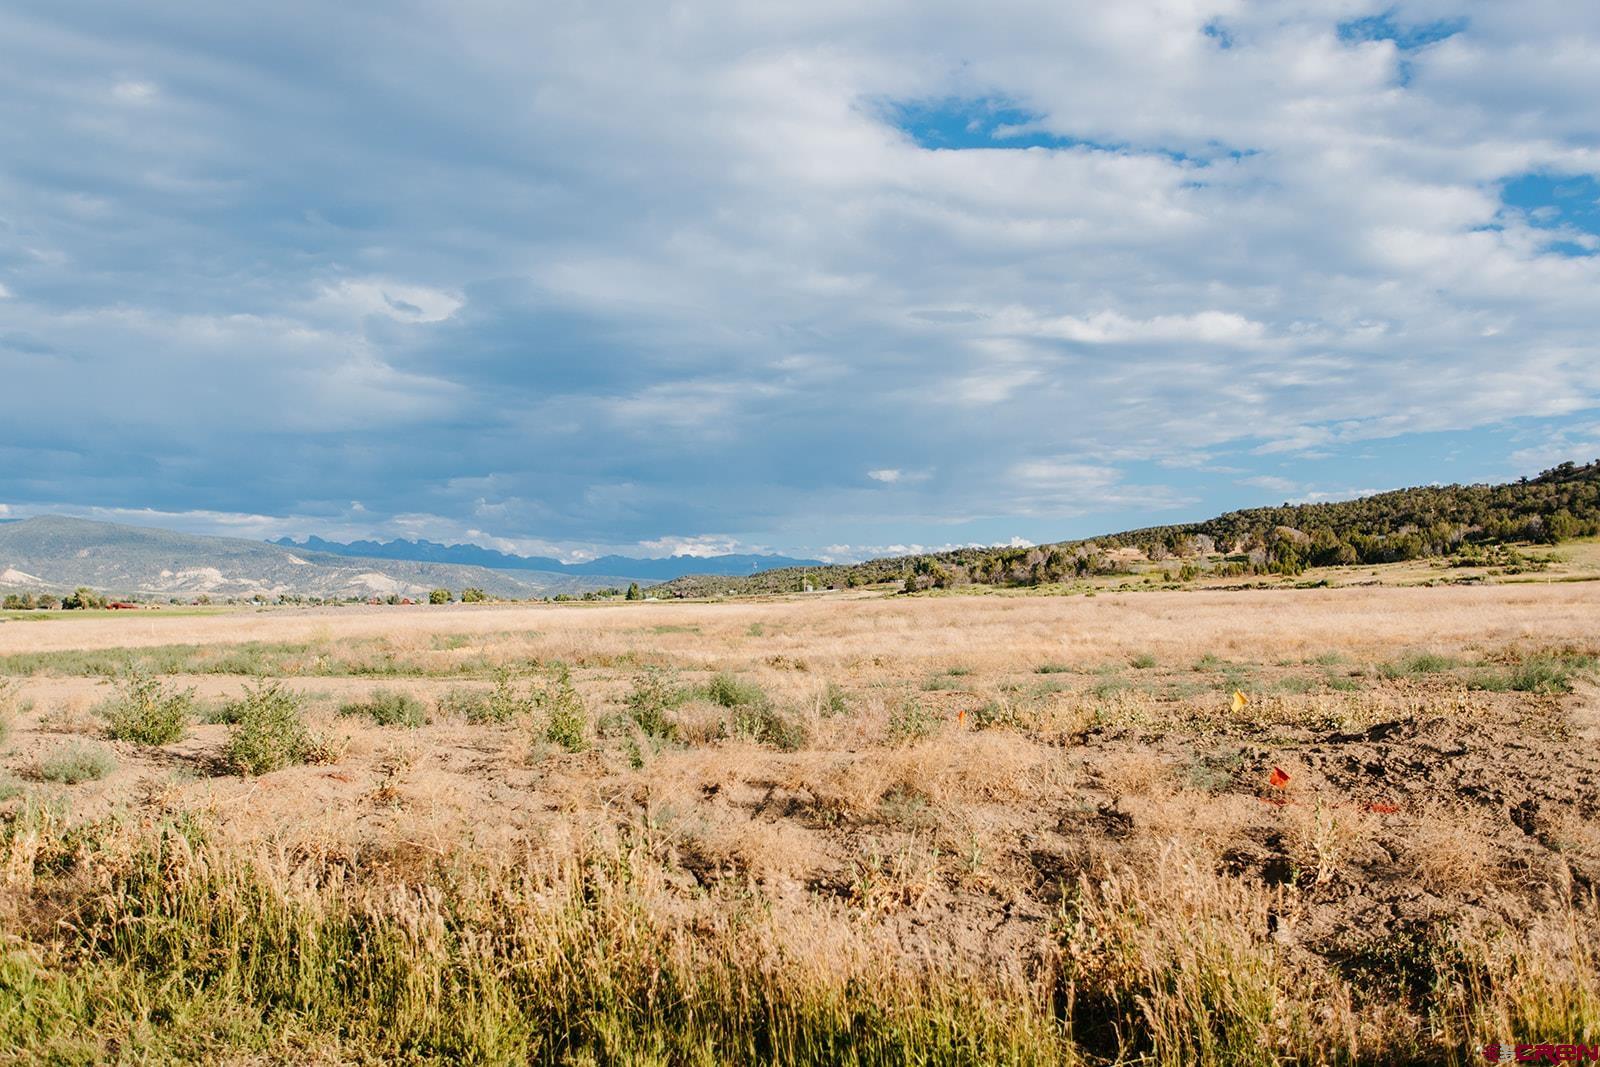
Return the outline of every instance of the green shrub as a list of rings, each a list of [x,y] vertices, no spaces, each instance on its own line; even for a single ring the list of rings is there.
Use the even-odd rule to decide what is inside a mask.
[[[849,711],[849,705],[847,697],[843,689],[836,684],[830,682],[818,700],[818,715],[823,718],[830,718],[845,714]]]
[[[564,667],[558,669],[539,694],[538,703],[545,716],[545,740],[570,752],[580,752],[588,747],[589,718],[587,709],[573,684],[568,670]]]
[[[242,697],[228,707],[227,713],[234,724],[224,754],[227,763],[243,775],[260,775],[306,761],[314,749],[314,742],[302,715],[300,697],[277,682],[264,682],[247,689]]]
[[[724,707],[733,708],[767,703],[766,693],[757,685],[725,673],[719,673],[706,685],[705,692],[707,699]]]
[[[1558,656],[1531,656],[1511,668],[1507,678],[1507,686],[1519,693],[1571,693],[1573,689],[1573,676],[1583,662]]]
[[[115,769],[116,763],[110,752],[98,745],[72,745],[57,750],[41,760],[37,768],[37,777],[42,780],[70,785],[102,779]]]
[[[1456,662],[1448,657],[1431,653],[1420,653],[1379,665],[1378,672],[1380,677],[1391,680],[1422,674],[1436,673],[1448,670],[1456,666]]]
[[[675,738],[678,730],[667,714],[683,702],[685,694],[672,685],[664,673],[657,670],[648,670],[635,677],[627,702],[630,717],[644,733],[652,737],[670,740]]]
[[[1516,691],[1543,694],[1562,694],[1571,692],[1573,670],[1568,664],[1550,657],[1535,657],[1523,661],[1509,672],[1509,689]]]
[[[518,717],[531,714],[536,706],[535,698],[517,685],[516,675],[509,667],[495,669],[493,685],[489,691],[454,688],[438,703],[441,710],[459,716],[474,725],[507,723]]]
[[[968,715],[975,730],[1005,727],[1022,730],[1029,726],[1030,720],[1023,707],[1009,700],[997,700],[991,699],[969,711]]]
[[[942,715],[915,699],[906,699],[891,710],[888,725],[888,735],[891,742],[899,744],[919,740],[934,732],[943,723]]]
[[[495,671],[494,683],[485,706],[483,721],[501,723],[508,722],[517,717],[532,714],[537,703],[533,695],[516,687],[514,673],[508,668],[501,667]]]
[[[1505,672],[1488,672],[1477,676],[1473,681],[1474,687],[1492,691],[1516,691],[1547,695],[1565,694],[1572,691],[1574,677],[1579,670],[1592,664],[1590,657],[1576,656],[1539,655],[1525,658]]]
[[[451,603],[453,597],[450,590],[443,588],[437,588],[430,591],[428,597],[429,603],[435,605]]]
[[[1053,662],[1042,664],[1035,668],[1035,673],[1044,674],[1071,673],[1073,669],[1070,665],[1062,663]]]
[[[137,664],[128,668],[119,682],[117,695],[103,706],[102,710],[108,722],[108,735],[113,739],[154,746],[170,744],[182,738],[191,719],[194,703],[194,690],[170,691],[156,678]]]
[[[725,723],[725,733],[731,737],[737,737],[789,751],[803,747],[809,739],[809,730],[797,717],[776,708],[760,686],[725,673],[719,673],[704,688],[707,699],[734,712]]]
[[[367,717],[379,726],[402,726],[413,729],[427,724],[428,718],[426,709],[422,702],[410,694],[386,689],[373,690],[366,700],[347,702],[340,707],[339,714],[346,717]]]
[[[1129,662],[1132,667],[1136,669],[1149,669],[1157,666],[1157,658],[1152,654],[1147,652],[1143,652],[1135,655],[1130,658]]]
[[[468,587],[463,589],[460,598],[462,603],[479,603],[486,602],[488,598],[484,590],[476,587]]]
[[[783,751],[799,751],[810,739],[809,729],[798,718],[774,707],[767,702],[741,705],[733,709],[727,727],[729,735],[776,748]]]
[[[453,688],[438,700],[437,705],[441,712],[461,718],[470,723],[479,724],[491,721],[490,702],[490,694],[481,690],[464,688]]]

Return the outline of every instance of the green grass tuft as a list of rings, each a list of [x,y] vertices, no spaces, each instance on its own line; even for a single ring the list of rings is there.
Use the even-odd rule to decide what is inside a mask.
[[[104,778],[116,768],[116,761],[109,751],[99,745],[72,745],[57,750],[42,758],[36,767],[36,776],[43,781],[72,785]]]
[[[386,689],[373,690],[366,700],[347,702],[340,707],[339,715],[349,717],[366,717],[379,726],[402,726],[408,728],[418,728],[427,724],[428,720],[426,708],[420,700],[410,694]]]
[[[767,699],[765,692],[757,685],[726,673],[719,673],[706,684],[704,691],[705,697],[712,702],[725,707],[731,708],[765,703]]]
[[[1385,679],[1392,680],[1427,674],[1440,673],[1454,668],[1457,664],[1453,658],[1431,653],[1418,653],[1401,659],[1381,664],[1378,669],[1379,676]]]

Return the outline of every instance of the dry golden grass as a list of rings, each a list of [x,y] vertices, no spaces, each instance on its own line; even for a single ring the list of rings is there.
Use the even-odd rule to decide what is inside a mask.
[[[367,900],[383,919],[465,932],[487,953],[524,953],[582,918],[562,909],[570,891],[610,900],[616,956],[583,955],[585,967],[712,975],[834,1012],[852,980],[935,991],[957,975],[997,1033],[1058,1057],[1147,1056],[1155,1062],[1400,1061],[1453,1055],[1509,1019],[1599,1041],[1600,1012],[1576,967],[1595,935],[1588,887],[1600,884],[1594,695],[1580,677],[1596,647],[1600,586],[1557,585],[1164,593],[1077,597],[816,597],[757,603],[289,610],[193,617],[122,616],[0,628],[0,656],[31,654],[2,767],[18,776],[65,736],[103,733],[89,650],[141,649],[176,668],[166,680],[212,710],[240,694],[246,675],[211,673],[205,658],[231,646],[240,672],[282,680],[299,698],[321,762],[241,778],[220,761],[232,727],[200,718],[171,746],[112,744],[118,767],[102,780],[67,786],[27,781],[4,806],[10,935],[42,959],[88,959],[160,978],[158,956],[115,956],[116,936],[91,951],[50,926],[51,911],[79,892],[120,891],[160,827],[203,836],[206,867],[161,899],[201,893],[224,870],[241,900],[302,901],[324,922]],[[1481,681],[1536,655],[1579,677],[1577,693],[1519,691]],[[422,700],[427,723],[385,726],[338,710],[381,688]],[[340,1024],[384,1047],[408,1025],[440,1042],[448,1023],[428,1013],[385,1032],[377,1006]],[[507,1036],[476,1029],[449,1037],[460,1056],[493,1059]],[[351,1045],[300,1017],[302,1048],[350,1057]],[[519,702],[502,721],[471,711],[500,685]],[[216,986],[218,1002],[260,1017],[247,987]],[[511,978],[476,976],[467,985],[486,996],[513,996]],[[99,843],[76,867],[58,860],[78,832]],[[1541,986],[1513,955],[1525,950],[1562,978]],[[515,897],[517,941],[484,909]],[[616,1009],[647,1033],[655,1025],[628,993]],[[427,942],[428,959],[453,960],[461,945]],[[949,1062],[1004,1060],[1000,1043]],[[538,890],[508,888],[529,869],[543,870]],[[731,1056],[732,1031],[701,1034]],[[623,854],[627,873],[593,873]],[[213,1035],[206,1053],[240,1052]],[[556,699],[568,675],[574,706]]]

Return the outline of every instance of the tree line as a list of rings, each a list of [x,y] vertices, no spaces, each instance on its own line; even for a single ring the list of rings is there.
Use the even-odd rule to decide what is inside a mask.
[[[687,576],[657,589],[657,595],[692,596],[794,591],[898,583],[908,591],[968,584],[1037,585],[1129,571],[1128,548],[1146,560],[1169,564],[1173,578],[1185,581],[1201,575],[1299,574],[1309,567],[1389,563],[1452,555],[1478,560],[1517,559],[1505,553],[1514,544],[1542,545],[1600,533],[1600,460],[1586,464],[1563,463],[1534,477],[1497,485],[1450,485],[1407,488],[1348,501],[1294,504],[1237,510],[1200,522],[1143,528],[1088,539],[1022,548],[966,548],[940,553],[872,560],[856,564],[774,570],[744,577]]]

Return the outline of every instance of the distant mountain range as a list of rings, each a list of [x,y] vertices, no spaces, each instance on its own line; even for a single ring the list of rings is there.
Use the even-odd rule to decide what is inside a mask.
[[[251,540],[197,535],[56,516],[44,516],[0,523],[0,591],[58,592],[84,586],[114,595],[239,597],[292,595],[325,597],[425,596],[430,589],[444,587],[457,594],[464,588],[477,587],[494,596],[520,599],[651,581],[647,576],[554,572],[532,568],[508,570],[446,562],[361,557]]]
[[[609,555],[585,563],[568,564],[554,558],[518,556],[472,544],[447,545],[425,540],[332,542],[312,535],[301,542],[285,537],[270,543],[290,548],[342,556],[469,565],[499,570],[537,571],[574,576],[619,575],[642,581],[666,581],[686,575],[743,576],[780,568],[823,566],[822,561],[774,555],[730,554],[702,557],[681,555],[662,558],[643,558]]]

